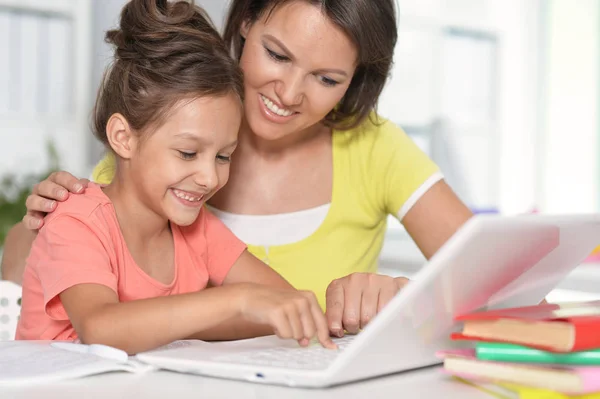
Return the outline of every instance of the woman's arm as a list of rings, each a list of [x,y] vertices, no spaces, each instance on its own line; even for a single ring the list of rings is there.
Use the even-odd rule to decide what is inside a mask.
[[[26,200],[27,213],[21,222],[12,227],[6,238],[1,266],[3,279],[12,281],[21,284],[26,261],[38,229],[42,227],[45,215],[55,210],[58,202],[68,199],[68,192],[79,193],[83,191],[89,182],[85,179],[78,179],[67,172],[55,172],[45,180],[34,186],[31,194]]]
[[[333,335],[343,336],[345,330],[351,333],[356,333],[368,323],[396,294],[409,281],[404,278],[393,278],[381,275],[366,273],[355,273],[333,281],[327,288],[327,316],[329,328]],[[443,180],[433,185],[415,204],[407,213],[402,221],[408,232],[428,260],[473,214],[461,201]]]
[[[403,218],[402,223],[411,237],[427,259],[431,258],[435,253],[473,214],[467,206],[462,202],[445,181],[441,180],[432,186],[414,205]]]
[[[10,229],[5,239],[3,255],[1,263],[2,279],[14,282],[18,284],[22,284],[23,274],[25,267],[27,258],[34,240],[37,234],[36,232],[28,229],[20,222]]]

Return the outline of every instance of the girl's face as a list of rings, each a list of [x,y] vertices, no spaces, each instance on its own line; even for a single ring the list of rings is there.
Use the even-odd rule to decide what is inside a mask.
[[[356,67],[357,51],[352,41],[315,6],[304,1],[295,1],[282,5],[252,24],[243,25],[241,34],[246,40],[240,61],[245,77],[245,116],[250,127],[255,134],[267,140],[276,140],[301,131],[318,123],[330,112],[346,93]]]
[[[231,156],[237,145],[237,138],[242,116],[240,101],[232,94],[220,97],[206,97],[182,101],[177,104],[164,124],[154,131],[137,146],[138,149],[130,159],[130,175],[141,199],[153,212],[181,226],[187,226],[195,221],[204,203],[228,181]]]

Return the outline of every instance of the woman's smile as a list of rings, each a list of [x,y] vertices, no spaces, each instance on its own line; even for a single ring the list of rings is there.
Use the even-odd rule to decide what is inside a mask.
[[[297,115],[300,113],[296,112],[289,109],[283,108],[283,106],[279,105],[269,98],[261,94],[259,94],[260,99],[259,103],[263,116],[268,120],[275,123],[287,123]]]

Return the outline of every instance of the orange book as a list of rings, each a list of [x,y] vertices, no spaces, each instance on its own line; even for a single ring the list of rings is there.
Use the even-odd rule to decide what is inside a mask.
[[[456,333],[452,335],[453,339],[488,341],[493,342],[505,342],[523,345],[556,352],[569,352],[600,348],[600,301],[589,301],[558,304],[542,304],[534,306],[477,312],[458,317],[456,320],[464,322],[462,333]]]

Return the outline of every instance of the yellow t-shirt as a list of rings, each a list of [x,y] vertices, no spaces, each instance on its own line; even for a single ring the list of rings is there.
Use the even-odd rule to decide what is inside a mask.
[[[360,126],[350,131],[333,131],[333,186],[332,199],[328,214],[322,224],[311,236],[294,243],[269,247],[249,245],[249,249],[253,254],[267,263],[298,289],[311,290],[316,294],[321,306],[325,309],[325,291],[331,281],[355,272],[377,272],[377,259],[382,247],[389,214],[403,216],[409,208],[427,189],[435,181],[441,178],[438,168],[398,126],[381,118],[378,126],[368,119]],[[93,180],[106,184],[112,180],[115,170],[114,158],[110,156],[104,158],[94,169]]]

